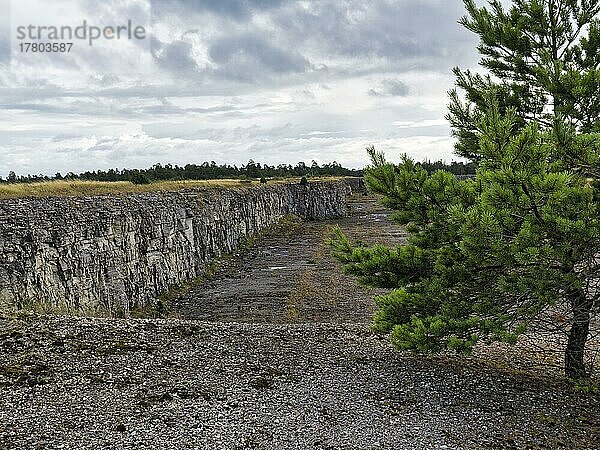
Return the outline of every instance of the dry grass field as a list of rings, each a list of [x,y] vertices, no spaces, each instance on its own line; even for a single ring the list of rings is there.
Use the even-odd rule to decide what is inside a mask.
[[[70,196],[84,196],[108,194],[122,194],[152,192],[164,190],[169,191],[174,191],[182,189],[207,188],[226,188],[246,186],[259,184],[259,180],[220,179],[222,180],[196,180],[174,181],[160,181],[142,185],[137,185],[127,181],[109,182],[73,180],[66,180],[32,183],[0,184],[0,199],[31,197]],[[269,184],[298,182],[300,178],[269,179]],[[332,180],[336,178],[321,178],[317,180]]]

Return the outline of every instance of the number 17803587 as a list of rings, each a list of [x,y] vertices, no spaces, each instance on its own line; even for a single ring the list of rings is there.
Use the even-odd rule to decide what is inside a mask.
[[[19,44],[19,48],[21,53],[69,53],[74,43],[36,43],[24,42]]]

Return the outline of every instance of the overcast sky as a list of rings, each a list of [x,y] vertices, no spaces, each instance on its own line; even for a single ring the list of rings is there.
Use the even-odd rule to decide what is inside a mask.
[[[54,1],[34,0],[2,1],[0,49],[12,48],[12,59],[7,51],[0,51],[0,177],[13,170],[20,174],[61,172],[130,167],[148,167],[157,162],[179,164],[214,160],[218,163],[244,164],[249,158],[270,164],[336,160],[346,166],[363,167],[367,162],[364,146],[373,144],[394,159],[403,152],[419,159],[453,159],[451,133],[445,121],[447,91],[453,85],[452,66],[473,67],[477,66],[476,38],[457,24],[464,11],[461,0],[162,0]],[[148,37],[142,41],[98,41],[91,47],[78,41],[72,54],[24,55],[16,53],[15,29],[19,25],[80,25],[83,19],[99,26],[126,24],[129,19],[148,28]]]

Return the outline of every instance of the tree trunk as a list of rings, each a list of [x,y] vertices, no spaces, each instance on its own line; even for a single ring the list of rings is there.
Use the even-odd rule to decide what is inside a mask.
[[[568,337],[568,341],[565,353],[565,373],[567,377],[575,379],[583,378],[587,376],[584,359],[585,347],[589,334],[591,310],[591,303],[587,298],[584,292],[581,288],[574,288],[570,293],[570,301],[573,315],[571,327]]]

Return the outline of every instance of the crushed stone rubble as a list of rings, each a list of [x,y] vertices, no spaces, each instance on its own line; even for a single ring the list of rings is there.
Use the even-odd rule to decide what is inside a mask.
[[[420,357],[394,351],[386,338],[371,333],[365,324],[267,324],[213,323],[158,319],[124,320],[23,315],[0,318],[0,448],[13,449],[332,449],[550,449],[596,449],[600,440],[599,398],[566,391],[562,385],[516,373],[494,370],[473,360],[445,357]]]

